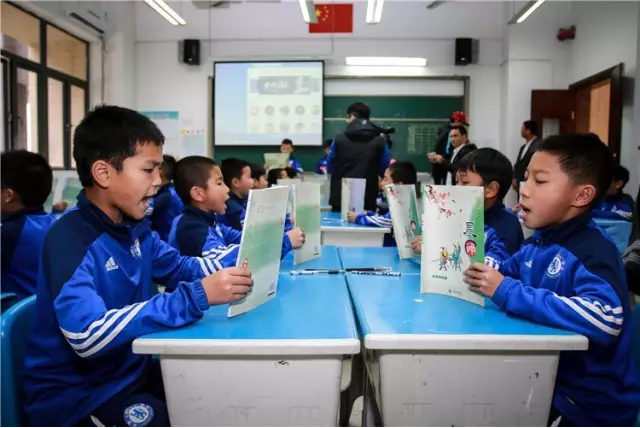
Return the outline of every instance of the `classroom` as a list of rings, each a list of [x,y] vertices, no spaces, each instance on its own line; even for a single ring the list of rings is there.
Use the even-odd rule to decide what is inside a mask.
[[[640,65],[640,1],[510,0],[97,0],[0,1],[2,212],[0,426],[640,426],[640,281]]]

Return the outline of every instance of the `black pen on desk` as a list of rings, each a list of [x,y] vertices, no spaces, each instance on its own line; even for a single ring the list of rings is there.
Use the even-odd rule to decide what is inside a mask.
[[[390,276],[397,277],[401,276],[401,272],[385,271],[349,271],[348,273],[356,275],[365,275],[386,276]]]
[[[317,270],[309,269],[308,269],[305,269],[301,270],[291,270],[290,273],[292,275],[305,275],[326,274],[330,274],[330,275],[343,273],[343,271],[341,270],[318,269]]]
[[[345,272],[356,272],[354,271],[361,272],[383,272],[390,271],[393,269],[390,267],[374,267],[372,268],[349,268],[345,269]]]

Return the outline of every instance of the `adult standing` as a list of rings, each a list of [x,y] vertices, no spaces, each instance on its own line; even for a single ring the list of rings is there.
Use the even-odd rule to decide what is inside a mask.
[[[456,185],[456,164],[467,154],[477,149],[476,145],[469,142],[467,130],[464,126],[456,126],[451,128],[449,135],[449,139],[452,149],[450,160],[439,154],[435,153],[429,153],[428,156],[430,161],[435,165],[439,165],[446,171],[445,182],[446,185]]]
[[[514,165],[514,177],[512,185],[513,189],[517,192],[519,191],[519,183],[525,180],[525,172],[534,153],[537,149],[541,141],[537,136],[538,130],[538,123],[532,120],[528,120],[523,123],[521,129],[521,135],[525,142],[520,148],[517,159]]]
[[[436,142],[436,148],[435,153],[442,156],[444,159],[451,160],[452,149],[449,137],[451,128],[456,127],[469,125],[467,115],[461,111],[457,111],[452,114],[449,123],[445,124],[439,131]],[[443,165],[436,163],[432,163],[432,173],[435,184],[445,184],[447,173],[448,172]]]
[[[347,110],[347,127],[345,131],[336,135],[330,149],[327,167],[331,174],[330,193],[330,201],[333,211],[340,211],[341,207],[342,178],[366,178],[366,186],[364,204],[364,210],[376,210],[376,201],[378,193],[378,178],[383,176],[391,158],[386,139],[381,133],[380,129],[370,122],[371,111],[368,105],[360,101],[349,106]]]

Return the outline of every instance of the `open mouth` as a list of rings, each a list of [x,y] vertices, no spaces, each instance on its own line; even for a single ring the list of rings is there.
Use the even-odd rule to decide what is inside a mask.
[[[520,218],[524,219],[525,218],[529,215],[531,210],[525,206],[521,205],[520,208]]]

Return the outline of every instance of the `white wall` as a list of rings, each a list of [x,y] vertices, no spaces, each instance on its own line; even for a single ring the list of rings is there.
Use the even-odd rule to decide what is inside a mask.
[[[576,29],[576,38],[573,44],[571,66],[571,82],[577,81],[620,63],[624,63],[624,74],[630,83],[634,79],[638,87],[637,71],[639,12],[640,6],[638,2],[607,1],[605,2],[575,2],[572,7]],[[634,131],[634,98],[631,89],[632,85],[626,85],[629,93],[623,105],[620,162],[631,171],[631,180],[627,186],[633,194],[637,189],[640,173],[638,166],[638,133]]]
[[[497,2],[479,2],[449,3],[429,12],[421,2],[388,2],[383,21],[378,25],[365,25],[366,1],[354,5],[354,34],[336,36],[311,34],[302,20],[298,2],[286,2],[269,4],[234,4],[230,8],[208,11],[198,10],[189,3],[172,4],[187,22],[187,27],[173,27],[142,2],[136,6],[136,43],[135,102],[138,109],[158,109],[179,110],[183,117],[198,127],[206,125],[208,109],[207,77],[213,74],[212,60],[317,58],[325,60],[327,76],[373,75],[398,76],[414,75],[429,76],[470,75],[470,105],[471,137],[478,145],[500,147],[500,104],[501,90],[499,69],[501,61],[501,4]],[[428,57],[427,69],[369,68],[344,66],[345,57],[354,55],[365,56],[413,56]],[[471,37],[480,39],[480,63],[464,67],[454,67],[454,37]],[[197,38],[205,41],[202,45],[204,61],[199,68],[178,63],[178,39]],[[249,28],[261,37],[250,36]]]

